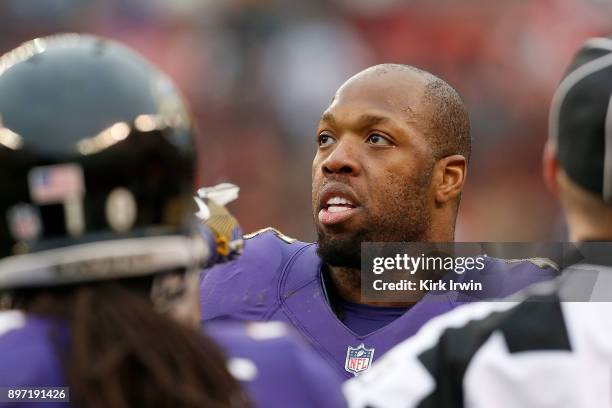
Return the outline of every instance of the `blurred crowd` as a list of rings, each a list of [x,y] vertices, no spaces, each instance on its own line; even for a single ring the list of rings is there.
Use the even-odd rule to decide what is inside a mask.
[[[463,95],[472,116],[473,148],[467,187],[463,195],[456,238],[465,241],[516,241],[561,239],[565,236],[558,209],[545,189],[540,176],[540,157],[547,131],[547,114],[551,96],[574,50],[589,36],[612,33],[612,3],[606,0],[307,0],[4,0],[0,2],[0,53],[32,38],[58,32],[88,32],[119,40],[135,48],[173,77],[192,106],[200,133],[199,148],[203,152],[199,170],[199,185],[229,180],[241,186],[241,198],[230,206],[247,231],[273,225],[286,234],[304,240],[314,239],[310,198],[310,167],[316,147],[315,131],[318,117],[342,82],[365,67],[384,62],[406,63],[426,69],[448,81]]]

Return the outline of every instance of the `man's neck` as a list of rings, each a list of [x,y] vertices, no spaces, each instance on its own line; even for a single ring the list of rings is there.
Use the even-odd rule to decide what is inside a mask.
[[[333,292],[338,296],[347,301],[358,304],[381,307],[411,307],[416,302],[373,302],[363,301],[361,297],[361,270],[357,268],[338,267],[327,265],[327,269],[329,272],[329,281],[333,287]]]
[[[361,280],[360,269],[356,268],[339,267],[327,265],[327,269],[329,272],[330,281],[333,286],[334,293],[343,299],[355,303],[361,303]]]

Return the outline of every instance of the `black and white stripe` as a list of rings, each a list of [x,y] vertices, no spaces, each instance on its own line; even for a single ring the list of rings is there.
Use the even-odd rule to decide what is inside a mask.
[[[526,296],[522,302],[484,302],[464,306],[431,321],[414,337],[402,343],[388,353],[366,373],[346,383],[344,390],[351,408],[410,407],[431,408],[467,407],[471,408],[568,407],[612,407],[612,302],[564,302],[557,291],[558,286],[549,283],[529,290],[540,294]],[[603,282],[606,288],[612,280],[612,267],[596,265],[584,265],[586,271],[595,268],[600,271],[595,288]],[[561,285],[569,282],[559,280]]]

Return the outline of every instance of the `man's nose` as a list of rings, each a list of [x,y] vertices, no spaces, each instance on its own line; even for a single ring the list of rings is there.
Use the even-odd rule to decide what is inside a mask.
[[[361,170],[358,151],[355,141],[347,140],[349,138],[345,138],[337,142],[330,154],[325,159],[322,164],[322,169],[324,174],[335,174],[358,175]]]

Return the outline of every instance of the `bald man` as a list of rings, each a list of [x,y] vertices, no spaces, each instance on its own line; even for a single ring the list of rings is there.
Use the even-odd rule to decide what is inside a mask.
[[[523,293],[521,302],[499,302],[472,304],[432,320],[417,335],[394,348],[365,375],[346,383],[345,392],[351,408],[393,407],[444,408],[454,407],[536,408],[598,408],[611,406],[612,328],[612,151],[611,101],[612,89],[612,37],[589,38],[576,53],[553,97],[549,117],[549,137],[543,156],[544,181],[561,203],[568,229],[568,239],[575,243],[575,263],[567,267],[559,279],[532,287]]]
[[[361,298],[361,244],[365,242],[449,242],[454,240],[454,228],[461,194],[466,178],[470,147],[470,128],[467,110],[457,92],[444,81],[431,74],[411,66],[384,64],[366,69],[348,80],[338,89],[330,105],[322,114],[315,137],[318,148],[312,167],[312,203],[318,243],[298,242],[270,228],[248,235],[244,254],[236,261],[215,267],[202,275],[201,285],[203,322],[222,320],[279,320],[291,323],[321,355],[340,373],[349,378],[367,370],[375,357],[380,357],[395,344],[411,336],[428,320],[452,309],[462,302],[447,293],[442,297],[426,292],[408,302],[369,302]],[[506,295],[533,282],[553,277],[554,271],[540,268],[529,262],[509,263],[491,258],[485,263],[488,275],[513,284],[499,288],[496,295]]]

